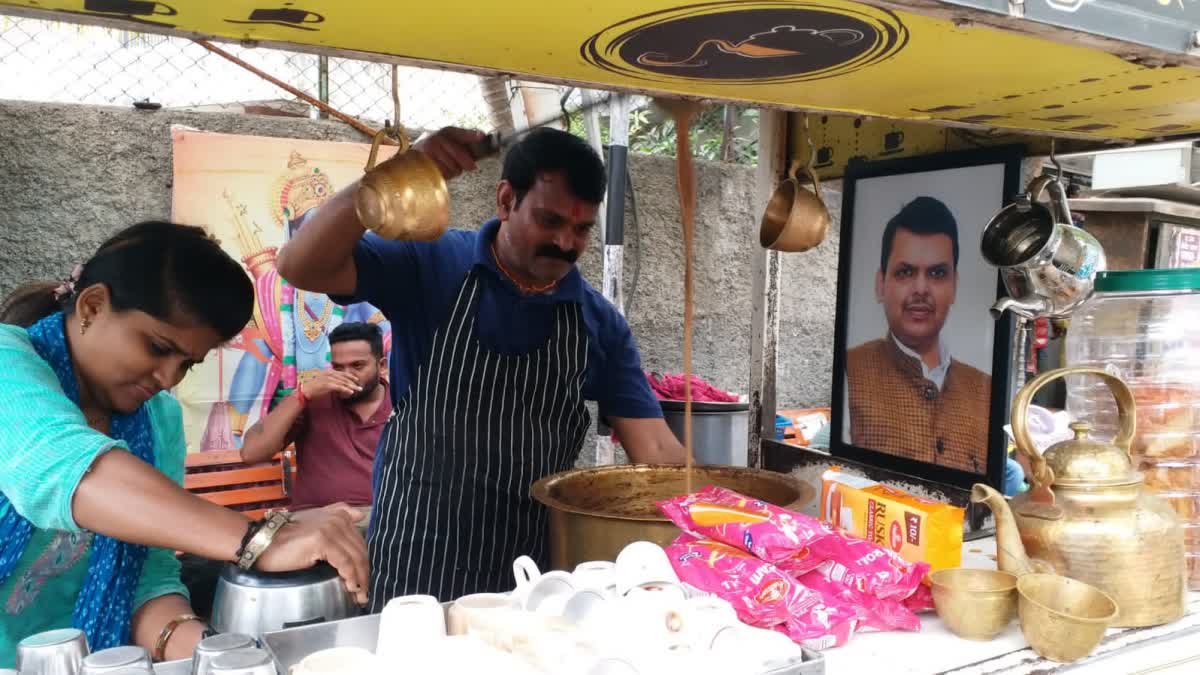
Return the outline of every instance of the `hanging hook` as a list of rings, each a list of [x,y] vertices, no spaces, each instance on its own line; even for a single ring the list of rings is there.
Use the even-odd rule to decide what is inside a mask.
[[[803,128],[808,149],[808,153],[807,168],[811,171],[815,163],[816,155],[816,147],[812,137],[810,125],[809,114],[804,112],[803,117]]]
[[[1050,151],[1050,161],[1056,170],[1056,180],[1061,181],[1064,175],[1063,168],[1056,154],[1056,139],[1051,138]]]
[[[396,130],[401,129],[400,112],[399,82],[398,77],[398,66],[392,63],[391,70],[391,93],[393,105],[393,124]]]

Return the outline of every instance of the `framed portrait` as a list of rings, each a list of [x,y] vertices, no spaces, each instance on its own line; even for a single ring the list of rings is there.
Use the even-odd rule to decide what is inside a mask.
[[[988,310],[1003,292],[998,270],[984,261],[979,247],[985,225],[1019,191],[1023,150],[1018,146],[873,162],[851,162],[844,177],[832,395],[831,454],[963,488],[979,481],[1001,487],[1006,457],[1005,423],[1009,404],[1008,380],[1011,319],[994,320]]]

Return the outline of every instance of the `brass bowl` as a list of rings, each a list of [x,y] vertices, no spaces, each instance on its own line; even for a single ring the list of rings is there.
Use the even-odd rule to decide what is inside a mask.
[[[938,615],[949,629],[960,637],[972,640],[990,640],[1006,628],[1017,611],[1017,577],[1011,573],[989,569],[954,568],[939,570],[931,575],[930,580],[933,599]]]
[[[554,569],[572,570],[579,563],[598,560],[613,560],[627,544],[644,539],[666,547],[680,534],[679,530],[659,512],[657,503],[686,493],[685,467],[658,465],[620,465],[571,470],[546,477],[534,483],[531,490],[533,498],[548,508],[551,563]],[[718,485],[796,511],[813,499],[814,491],[812,487],[785,474],[750,468],[705,465],[693,467],[693,491],[711,485]]]
[[[1098,588],[1064,576],[1045,574],[1027,574],[1018,579],[1019,611],[1021,629],[1029,645],[1039,656],[1053,661],[1067,663],[1086,657],[1097,647],[1118,612],[1117,604],[1112,598]]]

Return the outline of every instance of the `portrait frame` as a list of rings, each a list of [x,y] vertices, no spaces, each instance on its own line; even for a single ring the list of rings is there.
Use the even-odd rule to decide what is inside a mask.
[[[1007,454],[1006,425],[1011,395],[1009,388],[1009,357],[1013,327],[1009,314],[995,321],[987,310],[1005,292],[998,270],[985,262],[980,251],[982,230],[991,217],[1019,193],[1025,148],[1019,145],[877,161],[852,160],[844,173],[832,381],[830,448],[831,455],[963,489],[982,481],[998,489],[1002,486]],[[956,297],[939,332],[939,340],[948,332],[951,318],[964,334],[947,339],[950,358],[961,361],[963,343],[971,347],[970,366],[990,376],[990,386],[976,378],[977,389],[991,389],[987,402],[986,447],[971,459],[983,471],[976,472],[855,444],[850,432],[847,351],[870,340],[870,324],[882,323],[883,329],[873,335],[883,343],[892,334],[877,295],[876,283],[863,281],[880,269],[885,223],[879,213],[898,213],[902,205],[921,196],[932,196],[943,202],[958,224],[959,258],[956,269]],[[978,186],[978,192],[965,194],[952,189],[953,185]],[[866,322],[862,318],[872,310],[863,304],[873,305],[876,318]],[[966,279],[971,286],[969,295],[961,292]],[[879,204],[869,202],[878,196]]]

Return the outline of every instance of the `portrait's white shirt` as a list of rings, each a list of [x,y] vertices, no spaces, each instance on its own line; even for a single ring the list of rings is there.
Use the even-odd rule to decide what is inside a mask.
[[[934,383],[939,391],[943,390],[948,368],[952,361],[948,346],[939,336],[938,347],[939,363],[931,369],[916,352],[910,349],[889,332],[889,337],[899,349],[903,353],[917,360],[921,365],[924,378]],[[851,422],[848,392],[849,388],[848,379],[844,379],[843,396],[843,430],[842,435],[843,443],[851,444]]]

